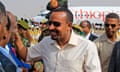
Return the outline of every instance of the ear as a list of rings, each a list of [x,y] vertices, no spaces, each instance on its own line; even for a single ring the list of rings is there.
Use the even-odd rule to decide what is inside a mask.
[[[71,29],[72,27],[72,22],[69,22],[68,25]]]
[[[120,21],[120,19],[118,23],[119,23],[118,25],[118,29],[120,29]]]
[[[3,40],[7,39],[6,38],[6,36],[3,36]]]
[[[118,24],[118,31],[120,28],[120,24]]]

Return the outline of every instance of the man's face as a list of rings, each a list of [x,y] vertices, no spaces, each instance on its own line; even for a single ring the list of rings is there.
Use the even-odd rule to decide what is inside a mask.
[[[7,22],[7,17],[5,16],[4,15],[0,23],[0,41],[4,35],[5,32],[4,32],[6,28]]]
[[[0,35],[1,33],[0,37],[0,41],[2,39],[3,35],[2,31],[3,33],[3,27],[1,23],[0,25]]]
[[[40,25],[41,29],[43,29],[47,27],[47,24],[45,23],[40,23],[41,27]]]
[[[87,34],[91,31],[90,30],[88,26],[88,23],[87,22],[83,22],[83,23],[79,25],[82,27],[83,33],[84,31],[86,35]]]
[[[26,33],[27,30],[25,30],[21,28],[19,28],[18,33],[19,31],[20,35],[24,37]]]
[[[11,24],[12,22],[11,27],[11,32],[12,32],[14,33],[18,31],[17,25],[17,21],[15,16],[11,16]]]
[[[108,37],[111,37],[116,34],[117,31],[119,27],[119,20],[115,18],[107,18],[105,22],[105,30]]]
[[[17,22],[16,18],[12,13],[8,12],[7,13],[7,14],[9,17],[11,24],[10,32],[14,33],[18,31],[17,26]]]
[[[49,27],[48,25],[50,33],[52,39],[55,40],[62,40],[60,39],[64,40],[66,37],[67,35],[68,37],[68,30],[69,32],[71,28],[70,27],[67,21],[66,14],[65,12],[53,12],[50,17],[49,22]]]

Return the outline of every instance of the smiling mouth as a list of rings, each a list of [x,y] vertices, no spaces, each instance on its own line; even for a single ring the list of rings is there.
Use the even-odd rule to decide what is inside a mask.
[[[56,36],[58,34],[55,32],[50,32],[51,37],[52,36]]]

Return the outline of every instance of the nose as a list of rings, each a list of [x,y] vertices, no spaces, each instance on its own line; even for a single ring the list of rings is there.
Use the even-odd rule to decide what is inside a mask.
[[[50,31],[51,30],[52,30],[56,27],[52,24],[51,24],[48,26]]]
[[[110,25],[107,27],[110,29],[112,29],[112,26]]]

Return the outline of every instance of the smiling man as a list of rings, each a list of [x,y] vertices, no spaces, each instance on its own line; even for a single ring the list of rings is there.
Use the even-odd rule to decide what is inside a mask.
[[[37,45],[33,47],[29,48],[25,48],[20,40],[20,39],[16,34],[17,40],[16,39],[16,44],[18,47],[18,52],[20,56],[24,59],[26,59],[26,56],[28,61],[34,61],[38,59],[42,58],[43,61],[45,66],[45,72],[101,72],[101,69],[98,55],[96,46],[95,45],[95,44],[90,41],[83,38],[78,35],[75,34],[72,29],[73,15],[68,9],[64,8],[58,8],[54,10],[50,13],[49,24],[49,26],[48,27],[50,32],[50,36],[46,37]]]

